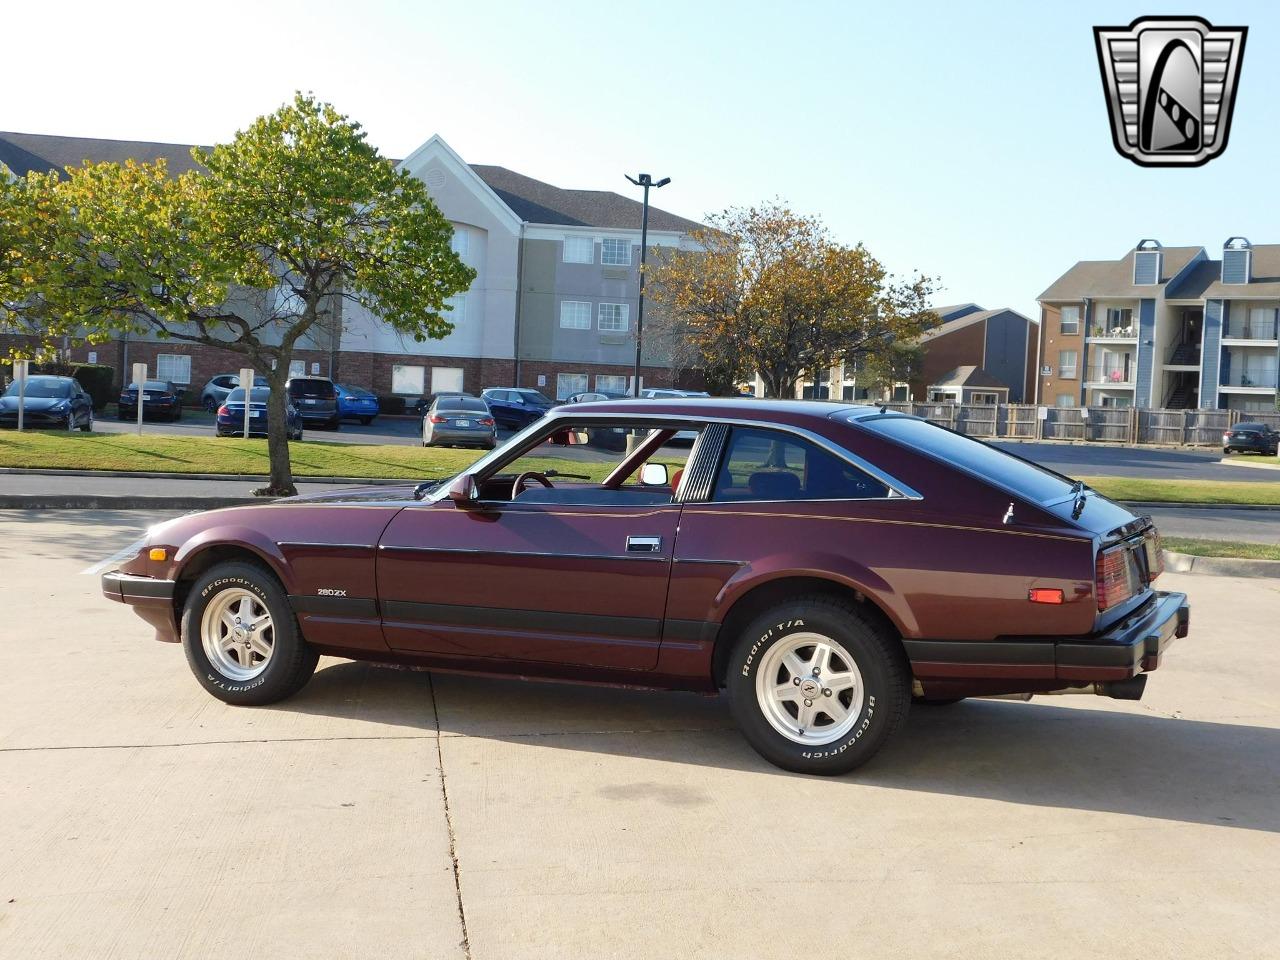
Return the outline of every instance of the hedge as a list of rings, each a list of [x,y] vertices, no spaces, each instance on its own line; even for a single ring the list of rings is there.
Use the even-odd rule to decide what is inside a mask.
[[[113,367],[103,364],[71,363],[51,362],[32,366],[31,371],[32,375],[39,374],[74,377],[91,397],[95,411],[100,411],[109,403],[115,401],[115,391],[114,384],[115,372]]]

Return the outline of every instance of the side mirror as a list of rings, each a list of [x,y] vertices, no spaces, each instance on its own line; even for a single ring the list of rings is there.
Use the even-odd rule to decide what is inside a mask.
[[[467,507],[475,505],[479,499],[479,490],[473,476],[469,474],[462,474],[454,479],[448,486],[447,497],[459,507]]]
[[[662,463],[645,463],[641,469],[640,476],[640,484],[648,486],[668,486],[670,481],[667,465]]]

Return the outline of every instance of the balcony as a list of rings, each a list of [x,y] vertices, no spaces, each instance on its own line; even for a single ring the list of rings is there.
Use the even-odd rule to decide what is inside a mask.
[[[1252,390],[1260,390],[1275,391],[1278,383],[1277,371],[1273,370],[1238,373],[1229,373],[1225,375],[1221,385],[1223,389]]]
[[[1136,370],[1136,364],[1130,364],[1128,368],[1107,364],[1089,365],[1086,372],[1086,382],[1090,384],[1105,385],[1111,387],[1133,387]]]
[[[1223,341],[1233,341],[1255,342],[1267,345],[1275,345],[1277,341],[1275,326],[1271,324],[1253,325],[1247,324],[1227,326],[1223,332]]]

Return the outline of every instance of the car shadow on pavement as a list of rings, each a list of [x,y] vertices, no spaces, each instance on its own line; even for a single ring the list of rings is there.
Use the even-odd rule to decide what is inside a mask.
[[[948,707],[914,707],[898,737],[865,767],[839,779],[806,778],[842,789],[870,786],[1213,825],[1280,833],[1280,729],[1240,724],[1182,719],[1089,706],[1067,707],[1043,699],[1029,703],[971,700]],[[478,738],[786,777],[801,776],[778,770],[759,758],[734,730],[726,699],[689,694],[510,680],[393,669],[357,663],[339,663],[321,670],[302,693],[273,709],[386,721],[434,730],[438,719],[440,736]]]

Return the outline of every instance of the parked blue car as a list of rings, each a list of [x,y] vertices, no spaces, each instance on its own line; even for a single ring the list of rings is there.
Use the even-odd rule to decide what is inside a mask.
[[[370,391],[359,387],[346,387],[340,384],[335,384],[337,395],[339,418],[357,418],[361,424],[369,425],[381,411],[377,396]]]
[[[245,414],[245,390],[237,386],[229,394],[216,413],[216,436],[223,437],[243,435]],[[270,389],[254,387],[250,399],[249,437],[267,437],[268,423],[267,403]],[[290,400],[286,399],[286,420],[288,437],[292,440],[301,440],[303,435],[303,422],[298,410]]]
[[[498,426],[508,429],[519,430],[538,420],[557,404],[537,390],[524,388],[487,388],[480,395],[487,403]]]

